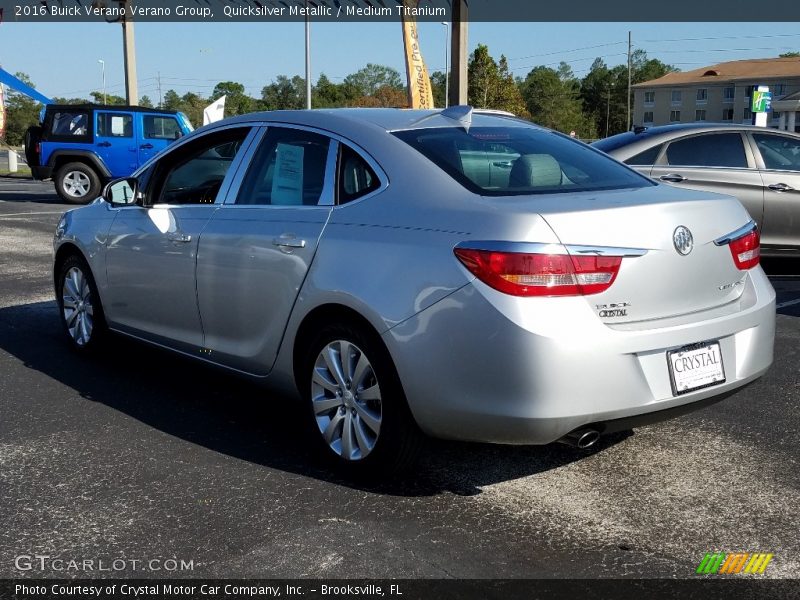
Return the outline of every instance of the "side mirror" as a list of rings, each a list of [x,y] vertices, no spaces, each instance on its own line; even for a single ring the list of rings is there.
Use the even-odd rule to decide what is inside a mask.
[[[104,187],[102,194],[103,199],[115,206],[124,206],[136,204],[138,197],[138,180],[132,177],[113,180]]]

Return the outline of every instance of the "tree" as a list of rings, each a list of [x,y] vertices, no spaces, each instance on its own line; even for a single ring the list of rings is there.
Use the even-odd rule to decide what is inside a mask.
[[[564,132],[576,131],[577,135],[584,138],[596,137],[596,129],[593,120],[585,115],[580,97],[580,84],[566,63],[560,63],[558,71],[542,65],[531,70],[521,84],[522,94],[533,121],[544,126]]]
[[[111,94],[105,94],[102,92],[94,91],[89,94],[92,96],[92,102],[96,104],[117,105],[127,105],[127,100],[125,98]]]
[[[227,81],[225,82],[219,82],[214,88],[211,95],[211,102],[223,96],[226,96],[225,107],[225,115],[230,116],[239,115],[254,111],[254,100],[245,94],[245,88],[243,84],[237,82]]]
[[[494,97],[499,77],[497,64],[490,55],[486,45],[479,44],[470,58],[468,65],[468,101],[471,106],[483,108],[490,108],[491,101]]]
[[[343,106],[348,102],[342,86],[334,83],[323,73],[321,73],[312,91],[312,106],[315,108],[326,108]]]
[[[275,110],[300,109],[305,107],[305,79],[299,76],[295,76],[290,79],[284,75],[279,75],[274,82],[262,88],[261,101],[261,107],[266,110]]]
[[[385,107],[408,108],[408,98],[405,91],[392,86],[387,85],[379,88],[371,95],[365,96],[355,99],[352,103],[353,106],[362,107]]]
[[[141,97],[139,102],[140,106],[147,108],[153,108],[153,103],[149,96],[145,95]]]
[[[23,143],[25,133],[29,127],[40,123],[39,115],[42,105],[29,97],[23,94],[9,90],[6,100],[6,119],[5,142],[13,146],[18,146]],[[28,85],[34,87],[27,74],[18,71],[15,76]]]
[[[794,51],[790,52],[788,52],[780,54],[779,57],[782,58],[793,58],[800,57],[800,52]]]
[[[430,74],[430,77],[434,106],[444,108],[447,104],[445,95],[446,93],[446,76],[444,72],[440,71],[436,71]]]
[[[181,98],[174,90],[170,89],[164,94],[163,101],[163,108],[169,110],[180,110]]]
[[[345,78],[343,84],[348,90],[349,97],[356,98],[366,96],[372,96],[380,89],[384,87],[388,87],[403,91],[404,87],[399,72],[391,67],[369,63],[363,68]]]

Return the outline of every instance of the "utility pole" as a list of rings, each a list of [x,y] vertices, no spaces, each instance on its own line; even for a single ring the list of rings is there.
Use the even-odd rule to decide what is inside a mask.
[[[466,0],[453,0],[453,8],[451,32],[451,70],[452,84],[449,90],[449,106],[464,105],[468,103],[468,67],[467,46],[468,24],[468,12]]]
[[[308,12],[308,0],[306,0],[305,5],[306,10],[305,23],[305,67],[306,89],[306,109],[310,110],[312,106],[311,97],[312,93],[311,78],[311,59],[310,36],[310,18]]]
[[[163,108],[163,103],[162,90],[160,72],[161,71],[157,72],[157,79],[159,98],[159,102],[158,107],[159,109]]]
[[[628,33],[628,52],[627,56],[628,60],[628,75],[627,98],[627,112],[626,131],[631,130],[631,98],[632,76],[632,41],[631,30]]]
[[[449,107],[449,78],[450,71],[449,56],[450,34],[450,28],[451,24],[445,21],[440,23],[444,26],[446,39],[445,40],[445,108]]]
[[[134,29],[133,23],[128,16],[127,9],[127,0],[119,0],[120,7],[126,11],[122,21],[123,32],[125,81],[127,104],[133,106],[138,105],[138,94],[136,68]]]
[[[607,113],[606,120],[605,137],[609,137],[609,132],[610,110],[611,88],[610,84],[607,88]]]

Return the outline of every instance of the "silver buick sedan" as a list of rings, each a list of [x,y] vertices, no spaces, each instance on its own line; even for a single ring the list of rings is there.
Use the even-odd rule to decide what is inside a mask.
[[[63,327],[72,346],[81,353],[97,349],[112,331],[236,371],[304,404],[319,451],[353,474],[387,472],[410,464],[425,436],[511,444],[544,444],[560,440],[585,448],[604,434],[673,416],[717,401],[761,376],[772,363],[776,296],[759,263],[760,235],[745,208],[732,197],[674,188],[652,181],[591,147],[513,117],[456,107],[441,111],[347,109],[247,114],[204,127],[169,147],[129,178],[111,182],[93,204],[65,213],[55,233],[54,281]]]

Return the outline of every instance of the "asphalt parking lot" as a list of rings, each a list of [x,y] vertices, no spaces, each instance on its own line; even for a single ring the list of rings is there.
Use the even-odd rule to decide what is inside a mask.
[[[52,231],[65,205],[59,204],[49,184],[0,178],[0,577],[91,576],[97,572],[59,572],[51,566],[20,570],[17,556],[38,554],[66,560],[126,560],[120,575],[204,577],[443,577],[447,578],[612,577],[691,577],[706,551],[774,552],[767,577],[796,577],[800,569],[800,473],[797,447],[800,413],[800,261],[764,261],[779,295],[775,364],[763,379],[720,404],[672,421],[635,430],[635,434],[607,439],[589,453],[564,446],[510,447],[433,442],[417,470],[406,479],[371,487],[341,481],[317,465],[306,450],[296,408],[248,383],[136,343],[118,340],[101,359],[83,359],[70,352],[59,331],[50,275]],[[176,572],[142,570],[144,560],[192,561],[192,568]]]

